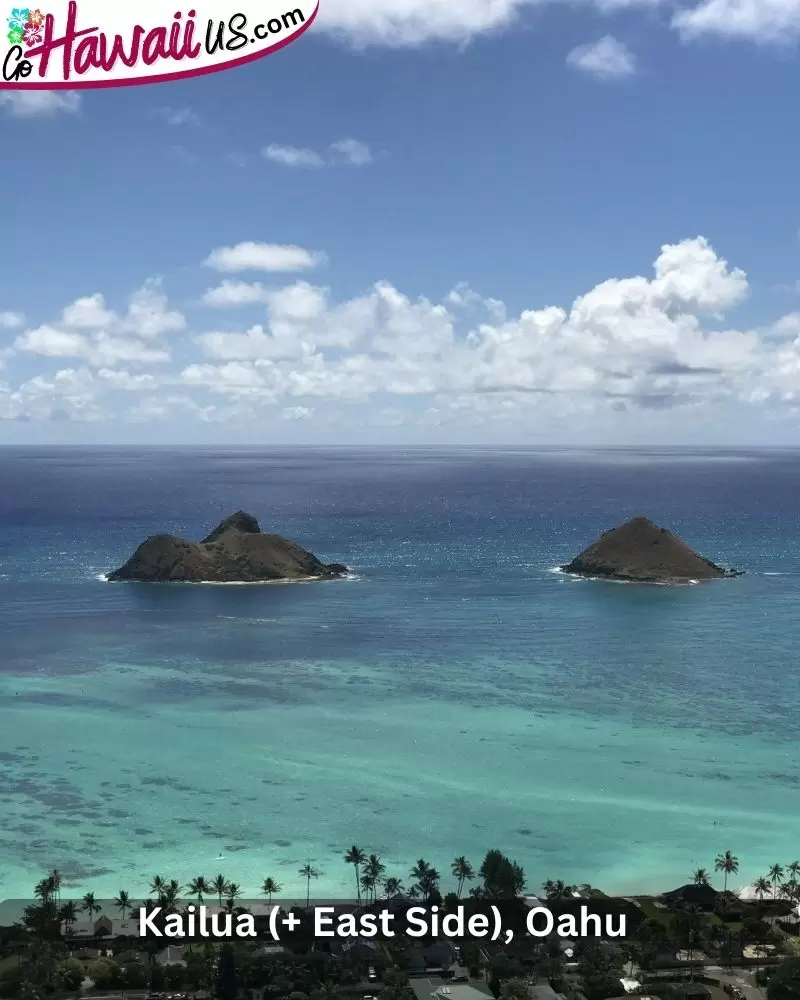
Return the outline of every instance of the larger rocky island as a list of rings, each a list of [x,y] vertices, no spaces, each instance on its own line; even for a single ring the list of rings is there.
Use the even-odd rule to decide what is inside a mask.
[[[282,536],[262,533],[257,519],[240,510],[221,522],[208,537],[199,543],[168,534],[159,534],[147,538],[124,565],[107,576],[110,581],[221,583],[254,583],[285,580],[302,580],[341,577],[349,571],[343,564],[324,564],[315,555]]]
[[[723,568],[697,553],[669,531],[656,525],[645,517],[636,517],[618,527],[603,533],[600,538],[569,563],[561,568],[564,572],[581,576],[622,581],[649,583],[682,583],[742,575],[740,571]]]

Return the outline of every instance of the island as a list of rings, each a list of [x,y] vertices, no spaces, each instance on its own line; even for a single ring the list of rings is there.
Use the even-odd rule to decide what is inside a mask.
[[[256,583],[276,581],[306,580],[343,577],[349,572],[343,564],[325,564],[310,552],[280,535],[262,533],[258,521],[250,514],[240,511],[223,520],[201,543],[168,534],[159,534],[147,538],[124,565],[106,576],[109,581],[220,583]]]
[[[664,528],[658,526],[645,517],[640,516],[602,534],[600,538],[569,563],[561,568],[563,572],[586,577],[644,583],[681,583],[730,577],[742,575],[740,571],[721,567],[695,552],[680,539]]]

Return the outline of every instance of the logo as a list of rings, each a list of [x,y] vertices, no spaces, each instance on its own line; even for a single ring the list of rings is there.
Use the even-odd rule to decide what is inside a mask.
[[[136,4],[110,4],[105,0],[48,0],[47,9],[14,6],[0,26],[0,89],[70,89],[135,85],[168,81],[227,69],[265,56],[289,44],[306,31],[316,17],[319,0],[234,0],[239,10],[232,13],[230,0],[197,0],[185,11],[169,0],[141,0]]]

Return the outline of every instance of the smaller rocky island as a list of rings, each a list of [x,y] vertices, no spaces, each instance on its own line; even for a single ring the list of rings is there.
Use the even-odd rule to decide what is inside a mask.
[[[636,517],[616,528],[604,532],[599,539],[561,569],[566,573],[588,577],[621,581],[648,583],[683,583],[742,575],[740,571],[723,568],[697,553],[669,531],[656,525],[645,517]]]
[[[147,538],[125,564],[108,575],[108,581],[220,583],[259,583],[275,581],[305,580],[342,577],[348,573],[347,567],[340,564],[325,564],[314,555],[282,536],[262,533],[258,521],[246,512],[239,511],[221,522],[210,535],[199,543],[168,534],[159,534]]]

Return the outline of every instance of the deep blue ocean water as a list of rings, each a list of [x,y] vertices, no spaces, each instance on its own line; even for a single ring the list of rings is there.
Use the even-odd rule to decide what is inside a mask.
[[[382,855],[390,873],[403,877],[421,855],[446,872],[453,857],[499,847],[523,864],[532,888],[548,877],[624,891],[670,888],[729,848],[740,857],[742,883],[796,856],[800,810],[798,624],[800,605],[800,452],[635,450],[181,451],[7,449],[0,451],[0,897],[24,897],[42,874],[56,866],[74,890],[141,895],[155,871],[180,881],[221,871],[253,894],[268,874],[299,895],[304,885],[296,870],[309,860],[323,872],[316,892],[328,896],[349,890],[352,873],[340,856],[354,842]],[[324,558],[354,567],[351,580],[272,586],[153,586],[102,582],[147,535],[163,530],[201,538],[223,517],[241,507]],[[674,531],[707,557],[748,571],[742,578],[678,588],[577,581],[553,572],[607,528],[641,512]]]

